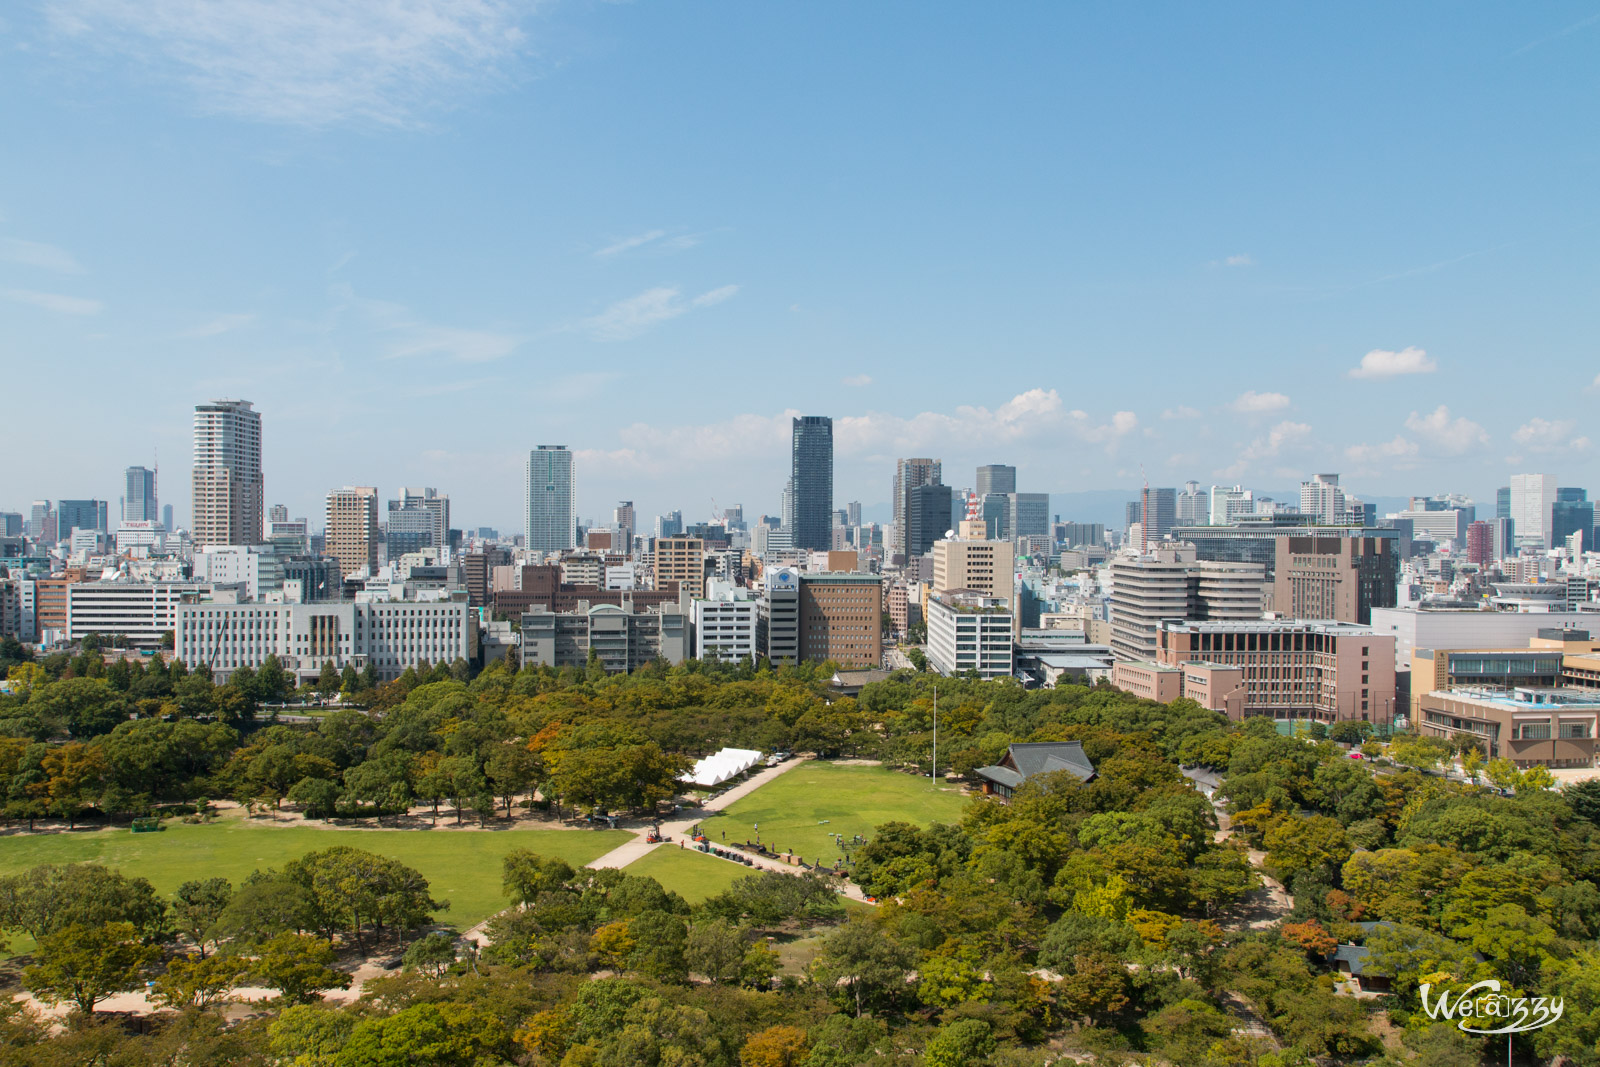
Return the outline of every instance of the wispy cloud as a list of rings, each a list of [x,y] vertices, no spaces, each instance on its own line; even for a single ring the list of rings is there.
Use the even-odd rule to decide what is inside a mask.
[[[1199,418],[1202,414],[1198,409],[1185,405],[1179,405],[1173,408],[1167,409],[1162,412],[1160,418],[1164,420],[1185,420]]]
[[[390,0],[368,3],[357,0],[46,0],[50,25],[62,38],[107,53],[125,55],[159,77],[186,86],[201,111],[272,123],[317,127],[353,122],[405,127],[463,95],[491,87],[505,79],[505,68],[527,48],[520,24],[535,5],[529,0]]]
[[[1285,449],[1304,444],[1310,437],[1313,428],[1308,424],[1284,420],[1276,424],[1264,435],[1257,438],[1241,449],[1234,464],[1217,473],[1231,477],[1241,474],[1262,461],[1278,457]]]
[[[1256,265],[1250,254],[1242,253],[1226,257],[1224,261],[1225,265],[1231,267],[1243,267]]]
[[[1244,392],[1229,405],[1236,412],[1250,414],[1270,413],[1280,411],[1290,406],[1291,402],[1287,395],[1275,392],[1261,393],[1252,390]]]
[[[1359,444],[1345,448],[1346,459],[1361,468],[1409,466],[1419,452],[1418,445],[1398,434],[1393,440],[1376,444]]]
[[[5,298],[18,302],[32,305],[54,312],[79,316],[89,316],[99,314],[104,306],[100,300],[29,290],[9,289],[0,292]]]
[[[599,314],[583,320],[579,326],[597,340],[620,341],[635,338],[657,324],[676,318],[692,310],[716,305],[733,297],[738,291],[738,285],[726,285],[685,300],[680,289],[667,286],[651,288],[631,297],[615,302]]]
[[[845,377],[841,380],[841,384],[850,387],[863,387],[871,385],[874,379],[870,375],[864,374],[859,374]]]
[[[1535,417],[1512,433],[1512,439],[1524,451],[1530,453],[1547,453],[1586,450],[1591,443],[1587,436],[1573,436],[1577,424],[1571,420],[1549,420],[1539,417]]]
[[[591,253],[594,258],[605,259],[640,250],[656,253],[668,253],[692,247],[700,242],[700,236],[695,234],[673,234],[664,229],[656,229],[622,238]]]
[[[1600,23],[1600,12],[1580,20],[1562,29],[1530,42],[1514,50],[1510,56],[1519,56],[1542,45]]]
[[[659,240],[666,235],[666,231],[659,229],[621,239],[592,253],[597,258],[606,258],[639,248]]]
[[[1349,377],[1359,379],[1379,379],[1407,375],[1431,373],[1437,370],[1437,362],[1428,356],[1425,350],[1415,347],[1407,347],[1398,351],[1378,349],[1371,350],[1363,356],[1358,366],[1349,372]]]
[[[403,329],[405,336],[391,345],[385,353],[385,358],[394,359],[422,356],[445,356],[461,362],[476,363],[498,360],[512,353],[522,342],[522,338],[506,333],[432,325],[414,324]]]
[[[1451,419],[1448,407],[1442,404],[1427,416],[1413,411],[1405,421],[1405,427],[1430,443],[1434,452],[1450,456],[1458,456],[1487,443],[1490,437],[1483,427],[1463,417]]]
[[[246,326],[255,321],[256,317],[253,313],[223,315],[180,332],[174,335],[176,339],[202,339],[221,335]]]
[[[65,274],[84,274],[84,269],[70,253],[53,245],[13,238],[0,238],[0,260],[27,266],[37,267]]]

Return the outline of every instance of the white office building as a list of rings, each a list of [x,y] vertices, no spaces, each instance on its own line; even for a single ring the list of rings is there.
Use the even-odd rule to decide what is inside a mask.
[[[737,588],[731,583],[712,579],[707,584],[707,597],[693,601],[694,643],[694,657],[700,659],[713,659],[728,663],[737,663],[757,654],[758,602],[749,590]]]
[[[1515,543],[1518,548],[1528,547],[1541,550],[1553,547],[1552,542],[1553,510],[1557,493],[1553,476],[1541,474],[1511,475],[1509,501]]]
[[[141,582],[110,580],[67,583],[67,640],[78,641],[92,633],[105,637],[120,635],[126,637],[131,645],[157,646],[163,635],[174,630],[177,610],[184,598],[211,594],[211,585],[202,582],[184,581]]]
[[[986,596],[965,589],[930,598],[927,609],[928,640],[926,650],[929,661],[941,674],[954,675],[974,671],[984,680],[1010,676],[1014,669],[1013,617],[1006,599]]]

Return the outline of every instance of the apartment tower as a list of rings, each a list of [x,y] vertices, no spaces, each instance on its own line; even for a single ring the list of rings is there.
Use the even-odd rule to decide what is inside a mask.
[[[563,445],[541,445],[529,453],[526,469],[526,548],[542,552],[558,552],[576,547],[575,473],[572,453]]]
[[[194,445],[191,536],[195,546],[261,543],[264,535],[264,485],[262,464],[260,413],[254,410],[251,402],[239,400],[216,400],[196,406],[193,427]]]
[[[348,486],[330,491],[326,499],[325,532],[325,554],[338,561],[341,579],[363,569],[370,574],[376,572],[378,564],[377,488]]]
[[[794,418],[792,426],[791,524],[793,548],[803,550],[826,551],[831,547],[833,500],[833,426],[831,417],[806,416]]]

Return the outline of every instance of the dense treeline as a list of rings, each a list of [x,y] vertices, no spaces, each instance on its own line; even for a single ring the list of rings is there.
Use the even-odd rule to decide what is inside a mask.
[[[920,767],[931,757],[933,686],[938,685],[939,766],[968,774],[1018,741],[1079,740],[1100,773],[1091,783],[1045,774],[1004,803],[977,796],[955,825],[882,825],[856,854],[855,878],[883,904],[847,918],[822,880],[763,873],[694,908],[650,879],[519,853],[505,863],[506,911],[491,922],[483,951],[426,929],[446,906],[410,868],[349,848],[326,849],[233,886],[217,880],[188,883],[166,902],[136,877],[91,867],[43,868],[0,882],[0,923],[39,942],[30,987],[85,1007],[84,960],[129,984],[149,977],[176,1013],[146,1036],[85,1024],[50,1040],[22,1013],[0,1020],[0,1038],[21,1062],[210,1062],[324,1064],[792,1065],[1045,1063],[1064,1045],[1111,1063],[1139,1061],[1203,1066],[1348,1062],[1477,1063],[1479,1042],[1420,1012],[1419,984],[1501,978],[1512,992],[1565,997],[1565,1020],[1517,1040],[1541,1055],[1600,1064],[1600,785],[1550,792],[1531,774],[1506,796],[1403,767],[1373,767],[1327,739],[1281,736],[1268,721],[1233,725],[1185,700],[1161,706],[1104,687],[1049,690],[900,673],[852,698],[829,699],[828,669],[657,665],[629,677],[495,665],[470,679],[442,666],[360,692],[366,707],[335,710],[310,726],[282,726],[245,714],[194,714],[131,668],[125,689],[96,672],[92,659],[40,674],[1,705],[0,772],[12,814],[136,811],[213,796],[298,805],[310,815],[379,818],[419,803],[491,818],[536,795],[591,811],[647,807],[671,795],[673,777],[693,758],[727,744],[869,757]],[[405,974],[368,983],[357,1004],[333,1008],[315,999],[343,982],[336,953],[398,952],[407,939]],[[1379,1001],[1338,994],[1329,954],[1340,941],[1364,943],[1397,992]],[[249,978],[284,996],[260,1018],[225,1026],[214,1009],[228,987]],[[1293,913],[1262,917],[1248,847],[1293,896]],[[1234,835],[1219,835],[1213,807],[1182,773],[1185,766],[1218,773]],[[795,936],[817,947],[809,964],[775,950]],[[201,688],[174,665],[165,684]],[[1399,1028],[1386,1048],[1376,1013]]]

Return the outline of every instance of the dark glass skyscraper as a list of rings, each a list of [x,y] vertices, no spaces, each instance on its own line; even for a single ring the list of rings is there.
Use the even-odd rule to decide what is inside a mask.
[[[806,416],[793,419],[792,460],[792,479],[793,503],[792,544],[796,549],[825,550],[830,549],[833,505],[833,452],[832,421],[830,417]]]

